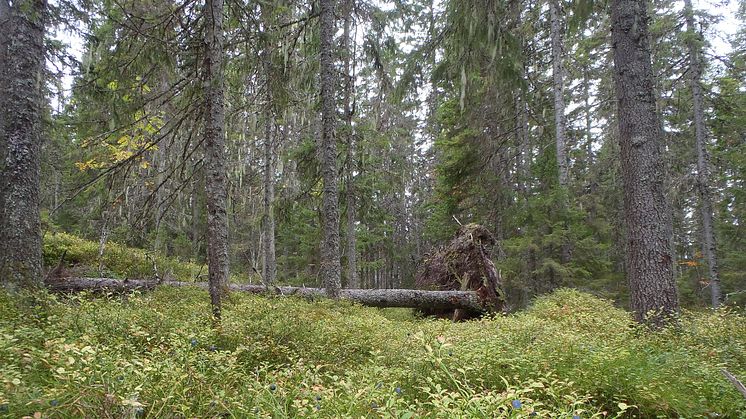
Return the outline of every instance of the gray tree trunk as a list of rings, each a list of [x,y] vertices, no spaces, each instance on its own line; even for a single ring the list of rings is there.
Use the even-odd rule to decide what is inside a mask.
[[[10,17],[10,5],[7,0],[0,0],[0,109],[7,110],[5,90],[5,83],[7,83],[8,67],[7,51],[8,47],[8,37],[13,32]],[[4,122],[6,115],[6,111],[0,111],[0,175],[5,167],[5,158],[7,151],[6,140],[4,132]],[[3,197],[0,193],[0,226],[4,226],[2,222]]]
[[[352,12],[354,0],[345,0],[345,14],[343,39],[345,56],[344,65],[346,79],[344,96],[345,130],[347,137],[347,153],[346,157],[348,169],[346,179],[347,225],[347,288],[355,289],[360,287],[357,265],[356,208],[356,200],[354,180],[354,173],[356,169],[354,148],[355,144],[355,135],[352,123],[353,113],[351,103],[354,92],[354,82],[355,76],[352,63],[354,51],[350,44],[355,41],[351,34]]]
[[[565,190],[568,185],[568,164],[566,144],[566,121],[565,112],[564,89],[563,45],[564,41],[563,30],[563,23],[560,15],[562,11],[558,0],[550,0],[549,4],[550,8],[552,56],[553,70],[553,90],[555,115],[556,153],[556,158],[558,169],[558,185]],[[560,261],[567,264],[570,260],[570,244],[564,238],[560,251]],[[569,205],[569,198],[566,190],[563,193],[562,204],[566,209]],[[567,221],[563,229],[568,230]]]
[[[522,95],[525,93],[519,89],[515,96],[516,131],[518,146],[520,150],[519,168],[518,169],[519,174],[521,191],[524,199],[528,199],[528,193],[531,187],[530,176],[531,166],[532,160],[527,111],[526,105]]]
[[[154,201],[155,208],[153,212],[155,233],[153,248],[154,252],[166,254],[167,250],[165,234],[163,226],[168,196],[169,195],[166,187],[167,176],[165,175],[168,165],[168,152],[167,141],[161,141],[154,155],[155,185],[157,189],[155,190]],[[170,77],[166,71],[162,71],[160,78],[159,88],[163,98],[158,105],[163,110],[162,115],[164,122],[164,127],[168,127],[170,118],[175,112],[174,107],[168,99],[171,86]]]
[[[275,113],[273,100],[274,72],[278,70],[273,67],[271,34],[269,30],[272,12],[269,4],[261,4],[261,12],[265,32],[262,58],[266,81],[265,128],[264,151],[264,181],[263,212],[262,223],[264,240],[263,245],[263,261],[262,274],[265,285],[274,284],[277,270],[275,240],[275,228],[274,211],[276,160],[275,155],[276,145],[274,140],[278,137],[272,135],[275,122]]]
[[[42,240],[40,218],[40,175],[43,92],[43,74],[45,58],[43,41],[47,10],[46,0],[17,0],[11,5],[5,0],[0,0],[0,20],[4,21],[0,26],[0,90],[1,111],[4,115],[0,123],[0,145],[2,149],[0,168],[0,282],[11,288],[41,286],[43,282],[42,271]]]
[[[585,69],[583,72],[583,91],[585,111],[584,110],[585,124],[585,140],[586,156],[587,160],[585,169],[588,171],[593,163],[593,145],[592,122],[593,117],[590,100],[590,89],[589,70]]]
[[[564,92],[563,40],[562,22],[560,15],[561,11],[557,0],[550,0],[549,4],[550,8],[551,32],[552,55],[553,71],[553,88],[555,119],[556,147],[556,156],[558,168],[558,182],[561,187],[566,187],[568,182],[568,166],[566,150],[566,127]]]
[[[9,36],[13,33],[12,24],[10,17],[10,5],[7,0],[0,0],[0,175],[4,174],[7,152],[8,152],[7,141],[5,134],[5,120],[8,107],[6,103],[7,98],[6,91],[8,85],[9,67],[9,62],[7,57]],[[0,177],[0,239],[2,239],[4,229],[6,225],[4,221],[5,199],[4,184]],[[0,240],[0,274],[3,274],[4,261],[2,240]]]
[[[323,184],[321,213],[322,221],[322,236],[320,248],[320,267],[319,274],[329,297],[338,299],[341,286],[341,275],[338,194],[335,128],[336,117],[335,94],[335,71],[333,59],[333,35],[335,30],[334,13],[335,0],[320,0],[320,57],[321,103],[322,123],[321,136],[318,149]]]
[[[275,237],[275,224],[273,207],[275,198],[275,179],[276,163],[273,137],[272,132],[273,119],[271,115],[271,111],[267,111],[265,116],[264,173],[263,225],[264,230],[263,257],[263,279],[266,285],[274,284],[277,269],[276,260]]]
[[[700,209],[702,221],[702,244],[705,256],[707,260],[709,272],[709,282],[711,294],[711,303],[713,307],[718,307],[721,302],[721,293],[716,250],[716,241],[714,231],[713,209],[710,186],[710,164],[709,157],[706,147],[707,141],[704,117],[703,94],[700,82],[703,71],[703,63],[701,57],[701,40],[696,32],[693,9],[691,0],[684,0],[684,9],[688,35],[687,39],[690,61],[690,78],[693,100],[693,115],[695,130],[695,136],[697,156],[697,183],[700,201]]]
[[[631,297],[631,306],[637,320],[659,325],[666,321],[667,316],[676,315],[679,309],[677,289],[673,273],[672,225],[670,206],[665,196],[663,180],[665,176],[662,157],[662,131],[656,109],[648,30],[647,0],[613,0],[611,6],[612,42],[614,58],[614,74],[618,104],[619,137],[622,173],[624,188],[624,210],[627,235],[627,274]]]
[[[227,187],[225,153],[224,122],[223,57],[223,0],[206,0],[204,13],[206,29],[206,36],[205,40],[206,50],[204,66],[205,76],[205,125],[204,129],[205,141],[205,186],[207,206],[207,229],[209,288],[214,318],[220,319],[221,311],[221,299],[227,293],[229,276],[227,200]]]
[[[475,312],[489,311],[494,308],[494,304],[475,291],[438,291],[403,289],[340,289],[339,298],[351,300],[366,306],[381,307],[394,307],[415,308],[425,310],[444,310],[463,309]],[[175,281],[161,282],[154,280],[123,280],[104,278],[63,278],[47,281],[48,289],[58,292],[78,292],[82,291],[107,292],[129,292],[135,290],[151,290],[160,285],[178,287],[192,287],[209,288],[209,284],[202,282],[179,282]],[[230,284],[229,288],[234,291],[258,294],[274,293],[285,296],[295,296],[312,299],[322,298],[327,294],[325,289],[286,286],[268,288],[263,285],[237,284]]]

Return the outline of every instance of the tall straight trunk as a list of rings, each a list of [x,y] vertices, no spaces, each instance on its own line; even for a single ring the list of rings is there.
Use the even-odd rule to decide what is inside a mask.
[[[167,164],[166,162],[167,150],[165,146],[165,140],[157,149],[154,157],[155,163],[154,168],[155,172],[155,185],[157,189],[155,191],[154,202],[155,208],[153,214],[154,218],[155,238],[154,236],[153,250],[158,253],[166,254],[166,242],[164,236],[164,230],[162,227],[163,219],[165,215],[165,209],[167,196],[164,183]]]
[[[262,274],[265,285],[269,285],[275,282],[277,267],[276,261],[274,208],[275,192],[275,175],[276,169],[275,146],[275,137],[273,137],[273,127],[275,123],[275,116],[273,88],[275,84],[275,69],[272,62],[272,35],[270,31],[272,10],[270,5],[262,3],[261,12],[265,33],[262,57],[266,86],[266,103],[264,113],[265,132],[264,147],[264,171],[262,227],[264,239],[262,248],[263,252],[263,258]]]
[[[531,164],[532,160],[530,138],[529,134],[528,113],[526,103],[523,99],[524,91],[518,90],[515,95],[515,119],[517,139],[521,157],[518,162],[519,168],[518,167],[520,187],[524,199],[528,199],[528,194],[531,184],[530,175],[531,177]]]
[[[275,179],[276,163],[274,145],[272,133],[273,118],[269,110],[265,116],[264,173],[263,225],[263,234],[265,239],[263,245],[263,279],[266,285],[274,284],[277,269],[276,260],[275,237],[275,224],[273,207],[275,198]]]
[[[631,306],[638,321],[644,321],[656,326],[665,322],[668,316],[677,314],[679,309],[677,290],[673,272],[672,224],[670,206],[664,194],[664,170],[662,156],[662,130],[656,108],[648,31],[647,0],[613,0],[611,6],[612,42],[614,58],[614,75],[618,104],[619,136],[621,165],[624,188],[624,216],[627,233],[627,275],[631,297]]]
[[[558,169],[558,183],[562,191],[562,204],[566,210],[569,205],[569,199],[566,189],[568,185],[568,163],[566,147],[566,127],[564,92],[563,37],[563,25],[561,20],[559,0],[549,0],[550,12],[553,76],[553,90],[555,115],[556,157]],[[567,264],[570,260],[570,243],[563,239],[560,250],[560,261]],[[564,222],[564,230],[568,229],[567,221]]]
[[[684,0],[684,9],[688,35],[687,39],[690,61],[690,78],[693,100],[693,115],[695,130],[695,137],[697,156],[697,167],[698,171],[697,182],[700,201],[700,209],[702,221],[702,246],[708,263],[711,297],[711,303],[714,308],[721,304],[721,293],[716,250],[716,243],[714,231],[713,209],[710,186],[710,165],[709,156],[706,147],[707,140],[703,104],[703,94],[700,82],[703,71],[700,41],[696,33],[692,3],[691,0]]]
[[[360,288],[360,284],[357,263],[357,247],[356,224],[356,198],[354,186],[354,178],[353,174],[354,168],[354,152],[352,151],[354,146],[354,137],[350,134],[348,157],[350,167],[347,177],[347,189],[346,198],[348,207],[347,208],[347,264],[348,288]]]
[[[589,71],[586,67],[583,72],[583,85],[584,103],[585,109],[584,113],[585,121],[585,137],[586,142],[585,146],[586,150],[586,171],[589,170],[593,162],[593,146],[592,123],[592,111],[590,101],[590,86]]]
[[[12,23],[10,19],[10,5],[7,0],[0,0],[0,109],[7,109],[5,102],[6,98],[5,91],[6,76],[8,75],[7,60],[8,38],[13,32],[12,27]],[[4,121],[6,117],[6,111],[0,112],[0,175],[5,165],[5,158],[7,151],[6,140],[4,132]],[[4,207],[2,201],[3,197],[0,193],[0,226],[4,226],[2,223],[2,212]]]
[[[163,223],[166,213],[165,209],[167,204],[168,196],[166,189],[166,184],[167,176],[165,175],[168,165],[167,159],[168,153],[167,141],[163,140],[159,144],[154,156],[155,183],[156,189],[154,193],[154,202],[155,208],[153,212],[155,233],[153,248],[154,252],[165,254],[167,251]],[[169,91],[171,87],[171,82],[167,71],[161,71],[159,88],[161,95],[164,99],[160,101],[159,105],[163,110],[162,115],[165,127],[169,127],[169,117],[175,113],[173,105],[167,100]]]
[[[333,59],[333,35],[335,30],[334,13],[335,0],[320,0],[320,63],[322,127],[318,153],[319,155],[323,185],[321,214],[322,220],[322,238],[320,248],[320,275],[327,294],[332,298],[338,298],[341,286],[341,277],[338,194],[335,128],[336,117],[335,94],[335,71]]]
[[[354,59],[354,52],[350,44],[354,39],[351,35],[352,12],[354,0],[345,0],[345,14],[343,40],[345,57],[344,68],[346,79],[344,96],[345,130],[347,137],[347,153],[346,157],[348,169],[346,179],[347,225],[347,288],[360,288],[357,266],[356,208],[356,201],[354,181],[354,173],[356,169],[354,149],[355,145],[355,135],[352,124],[353,114],[351,103],[354,90],[354,82],[355,76],[352,63]]]
[[[566,149],[566,127],[564,93],[563,39],[562,24],[560,15],[561,11],[557,0],[550,0],[551,39],[551,43],[553,70],[553,88],[555,119],[556,149],[556,157],[558,169],[558,182],[561,187],[566,187],[568,182],[568,173]]]
[[[44,31],[48,3],[44,0],[17,0],[11,5],[5,0],[0,0],[0,20],[4,21],[0,26],[0,73],[0,103],[4,114],[0,131],[3,160],[0,164],[0,282],[11,288],[42,286],[42,266],[40,210],[40,196],[41,126],[43,99]]]
[[[224,122],[223,59],[223,0],[206,0],[205,14],[206,36],[205,42],[206,48],[204,67],[205,75],[205,125],[204,129],[205,141],[205,186],[207,206],[207,231],[209,286],[212,308],[215,319],[221,319],[221,299],[227,293],[229,276],[227,200],[227,187],[225,153]]]

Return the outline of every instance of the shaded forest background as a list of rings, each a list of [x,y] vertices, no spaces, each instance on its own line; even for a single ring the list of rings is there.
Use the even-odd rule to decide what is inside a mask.
[[[337,171],[340,198],[343,286],[371,288],[412,288],[419,261],[435,246],[450,238],[462,222],[483,223],[499,241],[492,257],[502,275],[511,309],[526,306],[534,297],[561,287],[576,287],[626,304],[625,241],[609,18],[602,4],[534,1],[520,2],[414,0],[391,3],[344,0],[336,2],[332,54],[335,72]],[[73,31],[83,44],[79,55],[59,41],[48,40],[52,72],[73,72],[71,87],[50,74],[47,94],[53,99],[46,111],[42,169],[42,225],[48,240],[57,232],[68,232],[98,242],[102,253],[111,241],[200,264],[205,262],[206,239],[203,131],[203,4],[193,1],[96,0],[51,7],[61,34]],[[225,3],[225,133],[231,273],[241,283],[275,277],[278,283],[319,287],[322,187],[317,143],[321,128],[318,4],[272,0]],[[732,52],[720,57],[710,46],[717,17],[677,1],[654,1],[650,30],[658,108],[665,134],[666,187],[673,211],[676,273],[682,305],[708,305],[711,279],[703,237],[702,196],[711,196],[721,284],[726,302],[746,302],[746,61],[746,3],[739,4],[739,31],[730,39]],[[692,50],[704,68],[696,82],[703,91],[706,164],[698,164],[692,85]],[[98,276],[112,275],[104,263],[98,264]]]

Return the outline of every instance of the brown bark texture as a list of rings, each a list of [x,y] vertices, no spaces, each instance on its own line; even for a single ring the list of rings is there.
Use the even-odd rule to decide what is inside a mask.
[[[335,88],[335,79],[333,34],[335,30],[334,13],[335,0],[320,0],[320,68],[322,124],[320,141],[318,145],[318,155],[320,160],[321,174],[323,183],[321,217],[322,221],[322,236],[320,248],[320,269],[319,274],[329,297],[338,299],[341,286],[341,271],[339,225],[340,221],[338,197],[335,127],[336,121]]]
[[[663,182],[665,173],[661,156],[663,135],[656,109],[648,30],[647,0],[613,0],[611,4],[612,42],[614,61],[614,74],[618,104],[619,138],[624,191],[624,210],[627,235],[626,272],[630,290],[631,307],[638,321],[644,321],[652,325],[660,325],[679,310],[677,290],[673,272],[672,226],[670,205],[666,199]]]
[[[47,14],[47,2],[43,0],[18,0],[10,4],[5,0],[0,0],[0,110],[3,115],[0,121],[0,144],[2,148],[0,166],[0,281],[10,288],[28,288],[42,285],[42,252],[40,214],[40,185],[42,126],[44,51],[44,33]]]
[[[205,14],[206,36],[205,40],[206,50],[204,66],[205,74],[205,125],[204,129],[205,141],[205,184],[207,207],[207,229],[209,288],[214,317],[220,319],[221,299],[226,294],[229,275],[228,235],[228,222],[226,209],[227,197],[227,188],[225,152],[223,69],[223,0],[206,0]]]

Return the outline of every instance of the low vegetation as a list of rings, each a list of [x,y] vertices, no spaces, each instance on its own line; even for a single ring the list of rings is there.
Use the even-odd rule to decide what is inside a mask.
[[[94,277],[102,276],[110,278],[133,279],[153,278],[157,275],[164,280],[173,280],[189,282],[197,279],[206,280],[208,269],[206,265],[184,260],[174,257],[165,257],[156,253],[140,249],[125,246],[111,241],[107,242],[102,253],[99,257],[99,243],[81,238],[77,236],[61,232],[46,233],[43,238],[43,256],[45,266],[56,267],[62,259],[63,276],[71,276]],[[231,279],[235,282],[248,282],[248,276],[242,273],[235,273]]]
[[[700,313],[685,312],[679,327],[653,333],[636,326],[628,314],[602,299],[565,289],[537,300],[529,311],[463,323],[417,318],[402,310],[380,310],[327,301],[309,302],[287,297],[232,296],[224,309],[222,327],[217,331],[210,323],[207,293],[194,289],[163,288],[153,293],[103,297],[38,295],[21,298],[0,294],[0,412],[15,418],[40,412],[45,417],[445,417],[631,417],[635,416],[744,417],[746,402],[719,372],[723,367],[742,378],[746,373],[746,322],[743,313],[730,309]]]

